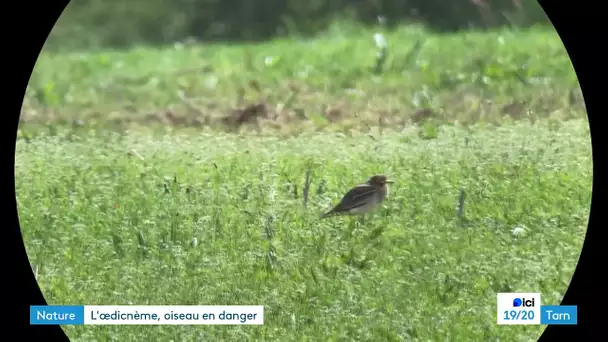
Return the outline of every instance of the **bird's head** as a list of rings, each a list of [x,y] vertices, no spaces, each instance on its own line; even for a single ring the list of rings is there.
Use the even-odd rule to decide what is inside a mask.
[[[395,183],[391,180],[387,179],[388,178],[384,175],[375,175],[371,177],[370,177],[368,181],[367,182],[368,184],[378,186],[385,186],[386,184]]]

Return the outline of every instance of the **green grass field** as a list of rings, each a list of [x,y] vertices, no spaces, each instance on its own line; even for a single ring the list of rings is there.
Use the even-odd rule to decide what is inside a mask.
[[[68,336],[75,341],[193,341],[208,340],[321,341],[483,341],[536,341],[545,327],[496,325],[496,292],[541,292],[543,304],[559,304],[577,263],[587,225],[593,175],[588,124],[576,77],[561,42],[552,30],[505,31],[438,36],[407,27],[387,34],[390,54],[383,73],[375,76],[368,70],[374,63],[373,31],[352,30],[332,32],[310,42],[279,41],[257,46],[182,46],[41,56],[25,100],[16,153],[16,192],[24,241],[44,295],[50,304],[129,305],[265,305],[264,326],[65,326]],[[318,219],[348,188],[380,172],[396,180],[386,204],[362,221],[344,217]],[[221,117],[246,113],[241,108],[264,101],[265,118],[239,125]],[[303,191],[307,169],[312,174],[307,207],[303,205]],[[464,217],[458,217],[459,193],[465,191]],[[410,52],[416,39],[424,42],[418,52]]]
[[[181,44],[165,48],[134,48],[130,51],[104,51],[62,54],[46,53],[38,60],[24,103],[22,122],[46,132],[49,123],[85,125],[89,127],[109,127],[114,130],[124,130],[135,126],[186,127],[207,126],[223,130],[222,118],[234,116],[233,112],[261,102],[266,104],[260,123],[262,132],[269,131],[274,135],[289,136],[299,132],[360,130],[366,126],[401,127],[424,116],[425,109],[433,113],[428,115],[442,122],[472,123],[479,121],[501,122],[504,116],[516,119],[550,117],[561,119],[586,117],[577,79],[567,54],[557,34],[551,29],[535,29],[519,32],[504,30],[485,33],[473,32],[451,35],[430,34],[419,28],[406,28],[386,33],[388,55],[381,74],[372,73],[378,51],[374,44],[373,31],[338,27],[314,40],[281,40],[259,45],[203,45]]]

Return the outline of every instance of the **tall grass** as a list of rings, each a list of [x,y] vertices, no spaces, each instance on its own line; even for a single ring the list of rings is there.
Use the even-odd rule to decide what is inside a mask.
[[[19,214],[29,258],[36,267],[40,286],[49,304],[265,305],[264,326],[158,326],[142,328],[118,326],[65,326],[70,338],[77,341],[175,340],[180,341],[245,339],[250,340],[501,340],[520,341],[538,338],[544,326],[496,326],[496,292],[542,292],[543,304],[559,303],[578,260],[586,228],[591,192],[591,159],[587,122],[581,119],[558,124],[539,119],[536,123],[522,122],[500,126],[438,127],[435,139],[427,139],[419,126],[377,135],[316,133],[288,139],[273,137],[246,138],[230,134],[177,134],[156,136],[133,132],[126,135],[97,131],[67,140],[58,136],[17,141],[16,180]],[[386,173],[396,181],[387,204],[363,221],[348,218],[318,219],[318,215],[337,201],[346,189],[375,173]],[[307,169],[311,169],[308,205],[303,207],[302,190]],[[466,193],[462,217],[458,216],[460,189]]]

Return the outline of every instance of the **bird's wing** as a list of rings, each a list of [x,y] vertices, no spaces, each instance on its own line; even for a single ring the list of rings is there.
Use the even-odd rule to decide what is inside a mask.
[[[373,194],[376,191],[375,188],[367,184],[363,184],[355,187],[346,193],[337,207],[342,210],[349,210],[363,205],[368,203],[372,200]]]

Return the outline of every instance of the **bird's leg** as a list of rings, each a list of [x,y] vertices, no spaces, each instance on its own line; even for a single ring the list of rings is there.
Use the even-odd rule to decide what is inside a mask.
[[[358,220],[357,220],[360,226],[363,226],[365,222],[365,215],[362,215],[358,217]]]
[[[349,229],[348,236],[349,238],[352,237],[353,233],[356,228],[356,221],[351,218],[353,217],[349,218]]]

